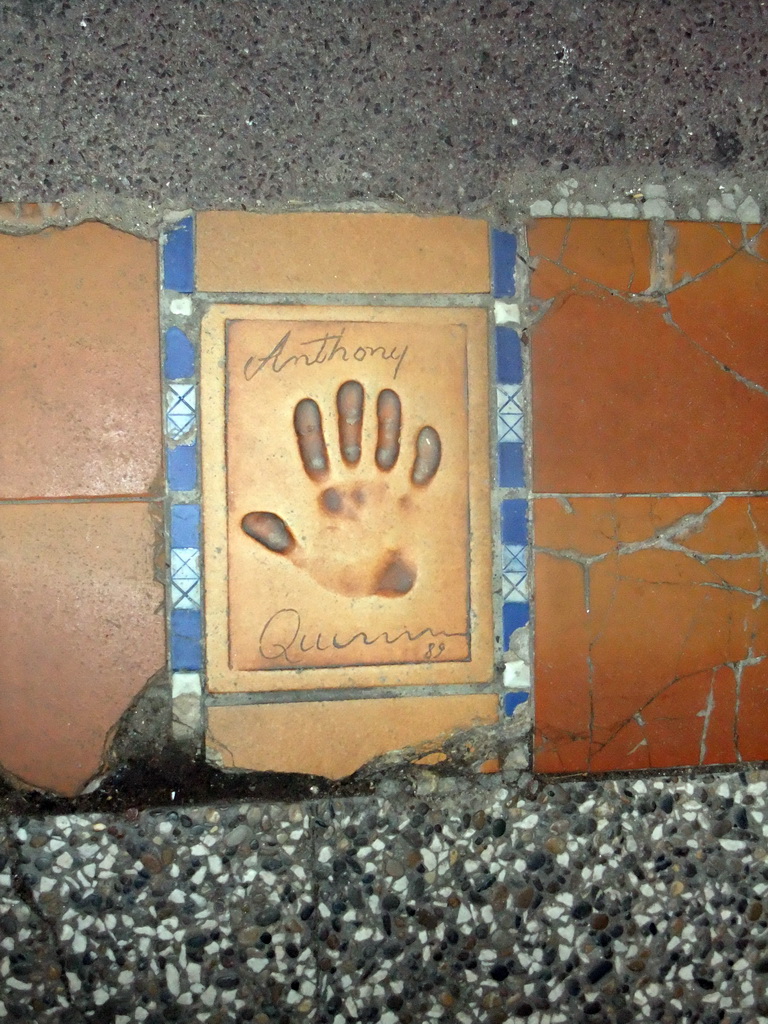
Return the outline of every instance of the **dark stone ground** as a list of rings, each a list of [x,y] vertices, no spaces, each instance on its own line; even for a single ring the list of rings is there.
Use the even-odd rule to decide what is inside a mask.
[[[601,167],[605,188],[630,189],[642,172],[668,182],[683,174],[692,180],[737,179],[751,192],[762,191],[768,156],[766,13],[760,0],[606,0],[600,3],[563,0],[419,0],[415,2],[315,0],[312,4],[233,2],[70,2],[66,0],[18,0],[0,5],[0,194],[4,200],[72,199],[88,194],[115,205],[138,202],[146,207],[273,206],[296,202],[327,204],[374,201],[412,210],[492,211],[503,220],[519,200],[528,201],[561,175],[590,179]]]

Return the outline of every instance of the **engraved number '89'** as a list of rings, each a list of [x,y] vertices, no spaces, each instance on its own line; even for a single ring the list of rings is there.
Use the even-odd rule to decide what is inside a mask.
[[[431,642],[428,646],[424,656],[426,660],[436,660],[441,657],[445,650],[445,644],[443,643],[436,644]]]

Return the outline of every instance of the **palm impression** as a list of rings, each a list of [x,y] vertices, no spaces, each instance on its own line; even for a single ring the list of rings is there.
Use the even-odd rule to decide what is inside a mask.
[[[370,466],[362,464],[365,391],[358,381],[349,380],[339,387],[336,398],[338,426],[338,455],[329,458],[320,409],[314,399],[304,398],[295,407],[293,421],[300,461],[307,476],[316,486],[320,528],[300,543],[286,521],[271,511],[250,511],[240,521],[243,532],[274,554],[288,559],[326,589],[342,595],[396,598],[409,593],[417,582],[418,570],[413,552],[414,542],[423,513],[421,497],[437,473],[441,462],[441,438],[432,426],[424,426],[412,440],[412,449],[401,459],[402,408],[399,396],[392,389],[381,390],[376,403],[377,430],[374,460]]]

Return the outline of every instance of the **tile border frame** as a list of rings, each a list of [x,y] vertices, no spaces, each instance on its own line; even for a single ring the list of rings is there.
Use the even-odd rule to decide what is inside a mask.
[[[402,695],[444,696],[464,692],[497,693],[501,722],[527,701],[530,693],[530,670],[503,642],[504,609],[513,606],[529,620],[530,602],[504,600],[502,571],[501,502],[513,498],[528,501],[529,460],[528,373],[526,353],[521,341],[520,293],[525,294],[524,262],[519,259],[519,247],[525,245],[524,235],[500,230],[487,221],[491,288],[490,294],[331,295],[224,293],[212,295],[195,290],[194,251],[195,212],[167,215],[160,240],[160,300],[164,396],[171,383],[195,385],[197,400],[193,427],[177,439],[165,431],[166,487],[167,559],[171,561],[170,525],[173,508],[190,505],[200,510],[200,530],[204,530],[201,496],[203,481],[200,453],[200,335],[202,316],[215,304],[268,306],[276,302],[306,306],[331,305],[348,308],[372,305],[429,308],[476,307],[489,311],[489,359],[487,382],[489,436],[488,455],[497,468],[491,483],[491,507],[493,548],[492,584],[489,588],[495,637],[494,672],[488,684],[422,684],[349,690],[344,688],[210,694],[206,686],[204,563],[200,554],[200,606],[195,618],[194,609],[173,609],[171,602],[172,579],[168,577],[168,651],[171,679],[195,675],[199,684],[194,696],[174,685],[174,710],[181,699],[180,716],[174,711],[174,729],[189,742],[190,700],[196,702],[196,748],[204,744],[206,707],[236,703],[363,699]],[[512,488],[498,479],[499,445],[498,392],[512,383],[521,399],[520,438],[515,452],[516,465],[523,467]],[[180,330],[190,346],[194,375],[180,378],[170,371],[168,331]],[[512,382],[498,375],[497,333],[513,335],[519,380]],[[180,249],[188,262],[182,278],[166,275],[166,257],[178,261]],[[199,657],[175,657],[188,641],[197,646]],[[528,571],[519,582],[524,589],[530,584],[530,536],[528,544]],[[191,611],[195,621],[181,622],[179,611]],[[526,645],[530,645],[527,628],[523,630]],[[180,233],[187,249],[178,241]]]
[[[528,355],[523,342],[524,318],[520,301],[526,297],[527,279],[524,275],[525,261],[519,258],[520,249],[526,247],[523,233],[514,235],[491,226],[490,236],[493,277],[493,348],[495,375],[491,400],[494,404],[496,477],[494,495],[494,508],[497,516],[496,557],[500,582],[496,622],[500,632],[502,699],[501,719],[511,717],[531,697],[532,625],[532,553],[530,523],[530,389]],[[505,526],[506,513],[514,502],[523,529],[514,540],[519,555],[525,552],[525,565],[510,594],[504,570],[505,560],[511,546]],[[513,388],[519,412],[517,438],[509,440],[499,398],[511,395]]]
[[[172,737],[177,743],[197,751],[202,745],[204,717],[202,682],[205,662],[203,643],[204,597],[202,566],[199,446],[199,358],[191,296],[194,286],[194,214],[166,217],[159,239],[160,328],[163,405],[163,438],[165,461],[165,533],[167,658],[172,707]],[[195,557],[198,568],[196,586],[197,598],[192,607],[179,607],[176,598],[177,589],[184,590],[189,580],[179,578],[176,551],[187,552],[186,562]],[[185,386],[194,389],[195,402],[183,431],[177,433],[169,416],[177,389]],[[175,518],[182,509],[191,509],[197,521],[196,537],[187,536],[183,545],[176,544]],[[180,376],[173,371],[177,360],[172,348],[186,343],[187,349],[182,361],[193,373]],[[189,679],[196,679],[196,688],[188,685]]]

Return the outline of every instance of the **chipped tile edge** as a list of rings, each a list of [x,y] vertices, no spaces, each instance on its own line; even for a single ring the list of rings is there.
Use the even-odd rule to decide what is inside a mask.
[[[184,296],[195,293],[195,216],[191,212],[178,215],[170,214],[165,218],[160,240],[161,256],[162,286],[164,291]],[[174,302],[181,303],[181,299],[170,299],[172,307]]]
[[[204,711],[201,672],[178,671],[171,674],[172,704],[172,737],[175,743],[196,753],[202,748],[204,724]]]

